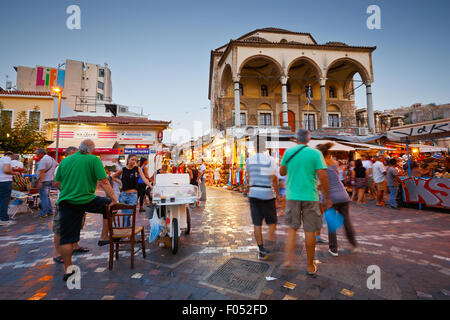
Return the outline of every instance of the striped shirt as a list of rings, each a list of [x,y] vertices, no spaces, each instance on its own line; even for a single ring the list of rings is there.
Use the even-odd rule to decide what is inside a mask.
[[[277,174],[277,166],[275,160],[269,156],[261,153],[259,153],[249,157],[246,161],[246,169],[249,175],[250,185],[250,191],[248,195],[250,198],[254,198],[262,200],[270,200],[276,197],[275,193],[272,187],[272,176]]]

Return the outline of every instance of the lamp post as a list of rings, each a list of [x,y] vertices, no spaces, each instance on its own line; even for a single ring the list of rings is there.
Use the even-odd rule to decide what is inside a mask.
[[[54,87],[52,90],[56,93],[58,93],[58,106],[57,125],[56,146],[56,162],[58,162],[59,154],[59,142],[60,126],[60,122],[61,106],[61,102],[62,88],[58,87]]]

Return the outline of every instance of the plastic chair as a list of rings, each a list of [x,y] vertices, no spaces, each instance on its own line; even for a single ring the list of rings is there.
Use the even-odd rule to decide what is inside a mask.
[[[131,269],[134,269],[134,255],[142,249],[144,259],[146,258],[145,247],[145,237],[144,226],[135,226],[136,210],[136,205],[128,205],[119,203],[111,207],[107,206],[106,211],[108,220],[110,249],[109,262],[109,269],[111,270],[113,266],[114,252],[117,261],[119,258],[119,250],[125,250],[120,248],[120,244],[131,244]],[[135,245],[136,241],[135,236],[140,233],[141,237],[140,241],[141,243],[141,248],[138,248],[135,252]],[[128,214],[120,213],[120,214],[116,212],[123,209],[132,209],[134,212]]]

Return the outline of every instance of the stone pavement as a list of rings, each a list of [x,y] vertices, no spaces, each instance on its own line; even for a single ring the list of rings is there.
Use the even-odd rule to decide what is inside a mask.
[[[141,252],[136,255],[134,271],[130,269],[129,253],[122,252],[112,271],[108,270],[108,246],[98,247],[97,242],[101,227],[101,215],[89,214],[83,231],[80,244],[89,248],[89,253],[74,256],[74,263],[81,268],[81,289],[69,290],[62,280],[63,271],[62,266],[53,262],[54,253],[52,227],[52,218],[38,219],[38,213],[17,214],[17,224],[6,228],[0,226],[0,299],[20,300],[31,299],[55,300],[144,299],[161,300],[246,299],[250,298],[205,283],[205,278],[230,259],[235,258],[257,261],[257,248],[254,240],[247,198],[238,193],[215,188],[208,188],[208,199],[205,204],[192,210],[192,229],[190,235],[181,235],[181,247],[175,256],[166,248],[161,249],[154,243],[147,247],[147,258],[143,259]],[[360,246],[360,252],[352,253],[341,229],[338,233],[340,257],[329,256],[327,244],[318,244],[316,251],[316,259],[320,260],[318,276],[313,279],[305,275],[306,259],[302,230],[298,232],[297,268],[292,271],[279,270],[284,255],[282,251],[286,230],[281,216],[277,232],[277,243],[269,260],[271,281],[261,279],[259,299],[279,300],[284,299],[308,300],[313,299],[365,300],[370,299],[427,299],[450,300],[450,214],[426,210],[404,209],[397,211],[369,204],[365,205],[352,204],[351,215]],[[381,289],[367,289],[367,279],[372,275],[366,271],[370,265],[377,265],[381,271]],[[139,214],[139,221],[145,225],[148,235],[148,222],[144,214]],[[293,290],[283,287],[287,281],[296,285]],[[344,288],[353,293],[351,297],[340,293]],[[322,234],[325,239],[327,232],[325,224]]]

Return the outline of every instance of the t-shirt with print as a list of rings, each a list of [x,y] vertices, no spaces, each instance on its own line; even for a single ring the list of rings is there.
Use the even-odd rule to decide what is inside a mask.
[[[4,171],[4,166],[7,164],[9,164],[12,170],[11,162],[13,162],[9,156],[4,156],[0,158],[0,182],[8,182],[12,181],[12,178],[13,176],[9,174],[5,174]]]
[[[310,147],[306,147],[294,156],[294,153],[304,146],[302,143],[297,146],[286,150],[281,162],[281,165],[287,167],[287,174],[288,176],[286,186],[286,200],[307,201],[319,201],[319,193],[317,189],[317,170],[323,169],[327,168],[323,155],[319,150]],[[289,158],[292,158],[287,165],[286,164]]]
[[[276,196],[272,187],[272,176],[277,174],[277,166],[275,160],[269,156],[261,153],[257,153],[246,160],[246,169],[249,175],[250,185],[250,191],[247,197],[263,200],[270,200],[275,198]]]
[[[107,178],[107,175],[100,159],[94,155],[88,154],[82,154],[79,152],[76,153],[62,160],[56,173],[55,181],[60,182],[61,186],[61,191],[57,203],[59,203],[63,200],[73,204],[86,204],[92,201],[96,197],[95,193],[97,185],[97,181]]]

